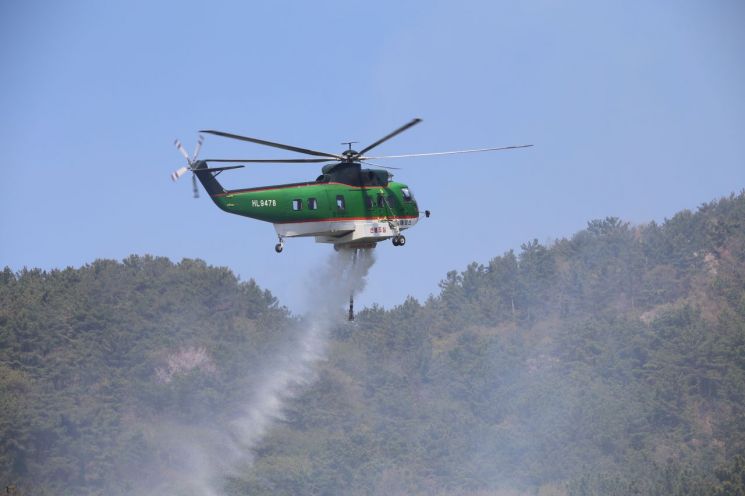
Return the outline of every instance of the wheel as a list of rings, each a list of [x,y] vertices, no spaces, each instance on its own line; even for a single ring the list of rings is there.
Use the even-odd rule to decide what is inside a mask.
[[[404,246],[406,242],[406,238],[402,235],[399,235],[398,240],[398,246]]]
[[[399,246],[399,236],[394,236],[392,239],[392,244],[395,246]]]
[[[279,243],[275,245],[275,250],[277,253],[281,253],[283,250],[283,244],[281,243]]]

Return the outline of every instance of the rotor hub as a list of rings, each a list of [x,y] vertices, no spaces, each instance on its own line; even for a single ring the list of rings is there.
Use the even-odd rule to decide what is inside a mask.
[[[342,154],[342,155],[346,160],[347,161],[352,161],[358,156],[358,152],[349,148],[351,149],[345,150]]]

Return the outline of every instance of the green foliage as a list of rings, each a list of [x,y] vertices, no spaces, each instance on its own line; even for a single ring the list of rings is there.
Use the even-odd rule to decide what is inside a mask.
[[[242,389],[252,367],[276,338],[272,336],[286,327],[287,315],[270,294],[259,289],[253,281],[240,283],[228,269],[209,267],[199,260],[184,260],[177,265],[163,258],[130,256],[121,263],[103,259],[81,268],[50,271],[24,270],[15,275],[6,269],[0,283],[0,471],[3,483],[17,482],[20,491],[35,492],[42,490],[95,494],[125,493],[133,472],[150,473],[156,451],[147,438],[152,422],[164,416],[186,422],[211,416],[223,417],[239,406],[233,392]]]
[[[729,466],[721,467],[716,471],[717,483],[714,490],[714,496],[745,496],[745,458],[737,455]]]

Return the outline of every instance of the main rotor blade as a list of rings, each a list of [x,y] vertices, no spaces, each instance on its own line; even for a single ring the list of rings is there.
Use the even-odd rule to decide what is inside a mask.
[[[239,163],[318,163],[339,161],[339,159],[334,158],[322,159],[248,159],[244,160],[238,159],[209,159],[203,160],[206,162]]]
[[[212,130],[203,130],[199,131],[202,132],[224,137],[245,141],[251,142],[263,145],[301,153],[311,155],[329,158],[334,158],[339,160],[343,160],[343,157],[335,154],[317,151],[268,141],[229,133]]]
[[[473,149],[442,152],[426,153],[410,154],[396,155],[373,157],[365,157],[367,156],[357,157],[361,160],[397,158],[444,155],[459,154],[492,151],[513,149],[531,147],[534,145],[530,144],[528,145],[519,145],[502,147],[490,148]]]
[[[235,166],[217,167],[211,168],[207,168],[195,169],[192,171],[197,172],[221,172],[221,171],[237,169],[245,167],[244,165],[239,165]]]
[[[379,167],[384,169],[397,170],[401,170],[401,168],[397,167],[386,166],[366,161],[362,161],[362,163],[376,167]]]
[[[363,155],[366,152],[381,144],[422,121],[420,118],[416,118],[411,121],[403,126],[399,128],[358,152],[358,157]]]

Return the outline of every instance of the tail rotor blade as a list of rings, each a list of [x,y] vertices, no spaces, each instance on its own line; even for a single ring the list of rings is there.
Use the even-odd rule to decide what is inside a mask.
[[[182,167],[175,171],[171,174],[171,178],[174,182],[176,181],[187,172],[191,169],[188,167]]]
[[[196,173],[192,175],[192,180],[193,192],[194,198],[199,198],[199,194],[196,177]]]
[[[187,152],[181,143],[177,138],[174,142],[174,144],[187,161],[190,165],[191,164],[191,160]]]
[[[196,160],[198,156],[202,146],[204,139],[203,135],[199,133],[197,144],[191,160],[192,162]]]

